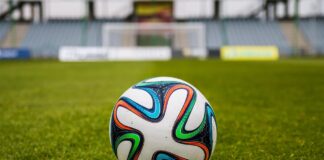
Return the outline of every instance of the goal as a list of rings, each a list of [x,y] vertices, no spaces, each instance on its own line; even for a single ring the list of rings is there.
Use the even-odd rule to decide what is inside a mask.
[[[103,47],[111,47],[115,48],[118,47],[127,48],[142,47],[140,48],[148,47],[152,48],[157,47],[169,47],[174,55],[178,55],[188,57],[197,57],[204,58],[207,56],[206,41],[205,25],[202,23],[108,23],[103,26],[103,38],[102,43]]]

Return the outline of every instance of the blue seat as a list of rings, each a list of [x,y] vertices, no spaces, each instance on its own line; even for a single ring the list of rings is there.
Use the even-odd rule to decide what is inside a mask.
[[[101,41],[101,27],[103,22],[88,23],[81,21],[61,21],[57,20],[55,21],[50,21],[46,23],[34,24],[31,25],[27,34],[21,44],[22,47],[27,47],[31,49],[35,57],[41,57],[39,56],[50,57],[57,57],[58,51],[61,46],[100,46],[102,42]]]
[[[282,31],[278,22],[272,21],[247,20],[229,20],[224,22],[225,24],[227,34],[228,44],[231,45],[248,45],[265,46],[269,46],[273,45],[278,47],[280,51],[281,54],[292,54],[292,48],[286,39]]]
[[[220,23],[215,21],[209,21],[211,22],[206,22],[206,30],[207,48],[210,49],[219,49],[223,44],[221,31],[220,27]]]
[[[10,23],[9,22],[1,21],[0,22],[0,41],[4,39],[7,33],[8,31],[9,33],[10,27]]]
[[[319,53],[324,54],[324,19],[316,19],[318,20],[312,19],[303,19],[305,20],[301,20],[299,24],[300,29],[304,34],[307,39],[310,43],[315,52]]]

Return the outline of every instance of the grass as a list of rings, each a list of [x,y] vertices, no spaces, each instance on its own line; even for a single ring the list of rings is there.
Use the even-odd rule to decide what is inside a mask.
[[[203,61],[189,60],[176,60],[168,62],[109,62],[87,63],[62,63],[54,61],[4,61],[0,63],[0,159],[115,159],[108,139],[108,120],[115,102],[122,93],[130,86],[146,78],[158,76],[171,76],[183,79],[191,83],[201,90],[213,106],[218,121],[218,140],[213,159],[323,159],[324,152],[324,60],[284,60],[277,62],[225,62],[214,60]]]

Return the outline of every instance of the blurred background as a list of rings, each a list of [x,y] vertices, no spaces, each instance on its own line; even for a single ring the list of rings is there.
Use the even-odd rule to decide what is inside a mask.
[[[59,58],[63,60],[143,60],[147,59],[164,60],[173,58],[194,57],[202,58],[211,57],[219,57],[223,46],[248,46],[253,48],[249,52],[255,52],[255,47],[274,47],[279,50],[280,57],[305,56],[322,56],[324,52],[324,0],[194,0],[153,1],[147,0],[49,0],[0,0],[0,58],[4,59],[15,58]],[[268,48],[261,48],[265,53]]]

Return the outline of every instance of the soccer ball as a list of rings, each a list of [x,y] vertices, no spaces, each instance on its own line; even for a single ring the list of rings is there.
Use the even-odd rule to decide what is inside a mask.
[[[114,152],[119,160],[131,160],[136,159],[145,160],[152,159],[156,160],[175,159],[183,159],[206,160],[210,159],[216,144],[217,130],[215,115],[210,105],[204,96],[193,86],[186,82],[179,79],[167,77],[158,77],[143,81],[129,88],[120,98],[117,102],[112,113],[110,121],[110,140]]]

